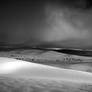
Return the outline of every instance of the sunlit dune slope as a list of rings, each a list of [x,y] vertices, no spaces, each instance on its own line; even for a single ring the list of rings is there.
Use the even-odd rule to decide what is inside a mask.
[[[6,76],[18,77],[29,78],[37,78],[50,79],[61,80],[66,81],[70,81],[76,83],[74,82],[79,83],[92,83],[92,74],[90,73],[78,71],[74,70],[68,69],[57,68],[45,65],[38,64],[26,62],[24,60],[24,62],[20,60],[13,59],[7,58],[0,58],[1,63],[0,66],[0,75],[3,76],[1,75]],[[2,62],[3,61],[5,62]]]

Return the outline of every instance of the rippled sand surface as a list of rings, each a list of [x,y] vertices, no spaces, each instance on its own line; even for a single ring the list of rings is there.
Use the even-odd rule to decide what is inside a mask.
[[[1,76],[0,79],[0,92],[92,92],[92,85],[86,84],[78,84],[70,82],[59,81],[46,79],[32,79],[24,78],[26,79],[22,78],[24,79],[20,78],[15,78],[5,77]]]
[[[1,75],[0,76],[0,92],[92,92],[92,84],[90,83],[84,83],[86,82],[82,83],[80,82],[66,81],[58,79],[59,80],[54,79],[38,78],[31,78],[26,76],[26,77],[9,76]],[[69,56],[71,58],[77,58],[77,59],[79,58],[83,61],[81,62],[75,63],[75,61],[70,62],[69,60],[69,62],[66,60],[65,59],[68,55],[54,52],[50,52],[38,51],[40,50],[36,51],[32,50],[28,51],[27,50],[23,51],[19,51],[5,52],[0,52],[0,56],[2,57],[6,57],[20,59],[25,60],[29,62],[40,63],[42,65],[47,65],[64,69],[68,69],[69,71],[69,69],[73,70],[82,71],[86,73],[87,72],[91,74],[92,69],[91,58],[86,57],[72,56],[71,54],[71,57]],[[1,64],[3,62],[1,61],[0,61]],[[87,61],[88,59],[88,63]],[[64,60],[66,61],[63,61]]]

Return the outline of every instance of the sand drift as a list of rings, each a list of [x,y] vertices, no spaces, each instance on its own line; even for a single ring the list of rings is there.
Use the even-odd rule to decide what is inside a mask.
[[[78,71],[76,70],[68,69],[58,68],[46,65],[32,63],[20,60],[13,59],[9,58],[6,58],[0,57],[0,76],[5,76],[9,77],[8,76],[14,77],[18,78],[16,77],[21,77],[26,78],[24,77],[31,78],[37,78],[50,79],[61,80],[67,82],[82,83],[91,83],[92,85],[92,74],[87,72]]]

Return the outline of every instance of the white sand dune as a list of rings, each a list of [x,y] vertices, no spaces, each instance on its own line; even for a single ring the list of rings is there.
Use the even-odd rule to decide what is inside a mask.
[[[20,60],[13,59],[9,58],[6,58],[0,57],[0,75],[3,76],[1,75],[8,76],[17,77],[21,77],[36,78],[50,79],[61,80],[65,81],[69,82],[68,81],[76,83],[88,83],[92,84],[92,74],[90,73],[80,71],[68,69],[58,68],[50,66],[39,64],[32,63]]]

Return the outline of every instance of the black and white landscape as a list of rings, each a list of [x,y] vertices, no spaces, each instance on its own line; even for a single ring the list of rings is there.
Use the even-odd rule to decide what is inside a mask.
[[[28,0],[30,1],[24,0],[11,0],[3,1],[5,0],[1,1],[0,2],[0,92],[92,92],[92,4],[91,0]]]

